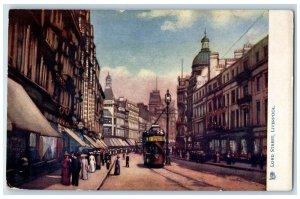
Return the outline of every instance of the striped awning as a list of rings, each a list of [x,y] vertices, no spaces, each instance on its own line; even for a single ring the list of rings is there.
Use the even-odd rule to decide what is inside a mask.
[[[126,142],[131,146],[135,146],[135,141],[132,139],[128,139],[130,138],[126,139]]]
[[[90,136],[84,135],[85,139],[89,141],[87,142],[90,142],[92,146],[94,146],[96,148],[103,148],[100,143],[101,142],[98,142],[92,138],[88,137]]]

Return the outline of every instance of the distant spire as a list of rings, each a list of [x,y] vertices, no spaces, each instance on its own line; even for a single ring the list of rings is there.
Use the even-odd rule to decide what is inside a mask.
[[[156,85],[155,89],[157,92],[157,75],[156,78]]]
[[[183,57],[181,60],[181,78],[183,78]]]
[[[206,28],[205,26],[205,30],[204,33],[206,37]]]

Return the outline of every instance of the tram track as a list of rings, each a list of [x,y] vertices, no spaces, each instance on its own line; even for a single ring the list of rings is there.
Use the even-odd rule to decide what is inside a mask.
[[[182,174],[171,170],[164,167],[165,168],[157,169],[149,168],[151,171],[171,181],[184,188],[185,189],[192,191],[200,191],[202,187],[203,188],[206,190],[222,190],[220,187],[210,184]]]

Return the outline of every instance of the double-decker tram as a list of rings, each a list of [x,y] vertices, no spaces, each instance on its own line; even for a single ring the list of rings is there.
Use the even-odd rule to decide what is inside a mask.
[[[147,167],[162,167],[164,166],[165,158],[165,150],[164,146],[165,142],[165,134],[161,129],[160,131],[159,125],[152,125],[150,129],[147,131],[143,133],[143,149],[144,165]]]

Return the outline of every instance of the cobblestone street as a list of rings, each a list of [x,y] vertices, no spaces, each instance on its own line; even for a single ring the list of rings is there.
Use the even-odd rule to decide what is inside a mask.
[[[265,190],[265,185],[248,180],[240,175],[246,171],[238,172],[234,169],[227,168],[227,169],[216,166],[204,164],[205,165],[179,160],[173,161],[171,166],[166,166],[163,168],[145,168],[142,160],[142,156],[132,153],[131,158],[130,168],[125,168],[125,161],[121,159],[121,176],[115,176],[110,174],[101,188],[101,190],[190,190],[199,191],[204,190],[208,191],[213,190],[258,190],[256,191]],[[261,177],[262,174],[254,172],[245,172],[250,176]],[[225,169],[227,173],[221,174]],[[202,171],[203,166],[207,169]]]

